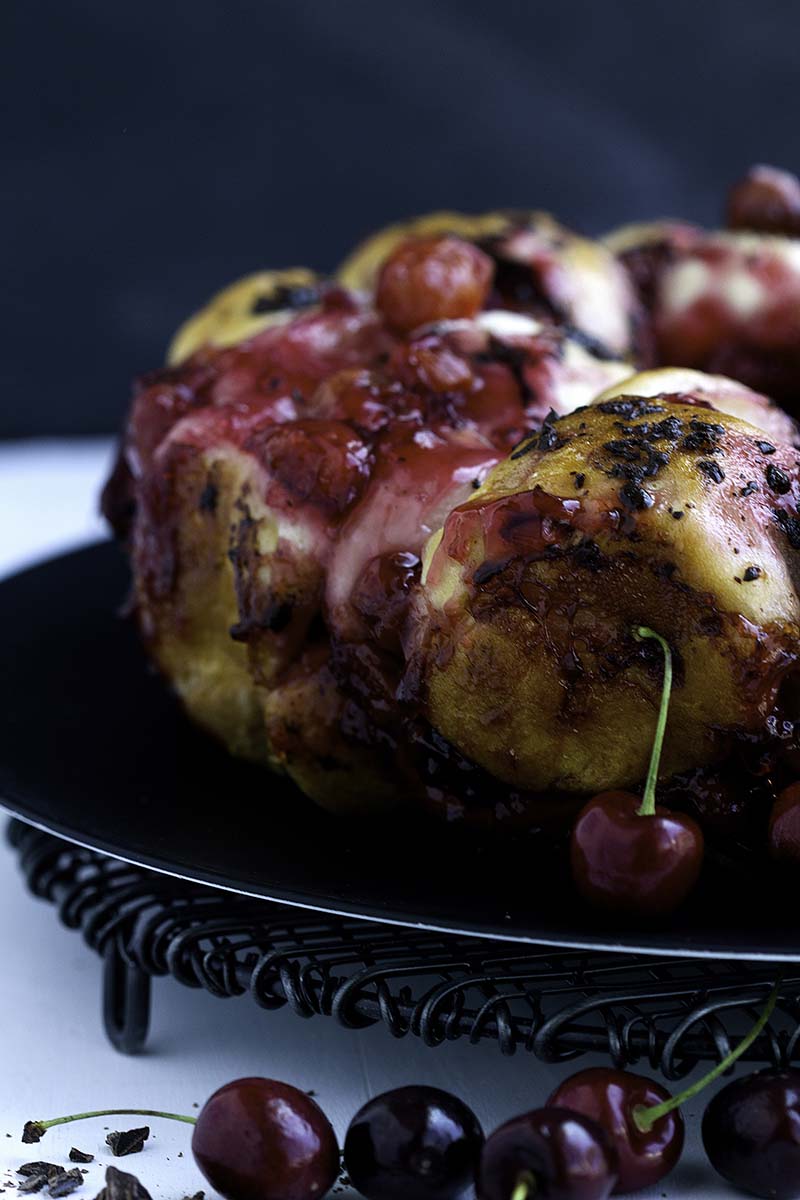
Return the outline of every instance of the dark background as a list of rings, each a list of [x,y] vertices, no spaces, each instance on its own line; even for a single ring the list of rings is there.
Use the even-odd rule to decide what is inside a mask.
[[[120,423],[131,375],[158,364],[175,325],[222,284],[260,266],[333,266],[362,233],[393,218],[444,205],[471,210],[510,205],[550,207],[567,222],[594,233],[631,218],[670,213],[716,221],[725,185],[755,159],[800,168],[797,111],[800,11],[791,0],[631,0],[538,2],[521,0],[186,0],[5,1],[0,19],[0,106],[6,126],[0,209],[3,248],[0,436],[108,431]]]

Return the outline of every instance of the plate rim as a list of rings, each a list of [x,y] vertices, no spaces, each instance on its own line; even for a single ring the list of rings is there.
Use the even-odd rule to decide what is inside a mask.
[[[680,946],[670,947],[608,942],[597,939],[585,941],[568,937],[549,938],[545,936],[510,932],[506,934],[495,930],[462,929],[453,924],[386,917],[360,911],[358,906],[344,903],[337,907],[295,898],[288,894],[272,895],[206,879],[138,857],[126,855],[103,844],[102,840],[88,841],[53,824],[49,824],[22,812],[6,797],[0,795],[0,812],[69,844],[156,874],[269,904],[282,905],[306,911],[359,920],[363,922],[471,938],[480,941],[624,955],[637,955],[713,961],[726,960],[752,962],[800,962],[800,952],[725,950],[726,952]]]

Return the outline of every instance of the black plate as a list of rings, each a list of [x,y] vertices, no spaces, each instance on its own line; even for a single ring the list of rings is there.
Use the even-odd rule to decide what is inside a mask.
[[[0,584],[0,797],[7,810],[58,835],[139,864],[215,886],[321,910],[524,942],[734,958],[800,958],[800,919],[788,893],[762,875],[743,878],[743,870],[709,869],[691,903],[665,927],[647,928],[598,918],[573,899],[561,857],[541,854],[520,837],[481,841],[455,828],[404,822],[356,823],[336,819],[314,808],[289,784],[268,773],[237,763],[189,724],[159,678],[149,670],[132,625],[117,615],[127,590],[127,568],[117,547],[102,544],[57,558]]]

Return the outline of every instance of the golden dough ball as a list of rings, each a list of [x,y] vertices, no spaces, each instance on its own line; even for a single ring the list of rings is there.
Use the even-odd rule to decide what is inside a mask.
[[[727,731],[757,728],[771,711],[782,680],[797,659],[800,611],[794,580],[800,577],[800,525],[795,514],[799,466],[791,447],[766,443],[760,430],[734,417],[690,403],[696,395],[651,398],[628,393],[550,421],[493,470],[472,499],[454,510],[426,547],[414,658],[431,724],[464,755],[509,784],[527,790],[584,793],[634,785],[645,777],[663,682],[662,657],[634,638],[634,627],[648,625],[668,640],[675,654],[676,676],[662,766],[664,775],[711,763],[725,752]]]
[[[302,309],[310,307],[318,302],[323,279],[311,270],[298,267],[281,270],[260,271],[242,278],[217,293],[206,306],[191,316],[175,333],[168,349],[167,360],[169,365],[181,364],[203,346],[222,348],[237,344],[275,325],[288,321]]]

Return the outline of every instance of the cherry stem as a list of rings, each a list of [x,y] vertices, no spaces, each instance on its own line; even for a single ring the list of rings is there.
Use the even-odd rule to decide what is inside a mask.
[[[122,1115],[129,1116],[142,1116],[155,1117],[178,1121],[194,1125],[197,1119],[195,1117],[149,1109],[105,1109],[63,1116],[44,1121],[31,1121],[26,1124],[22,1141],[37,1141],[51,1127],[91,1118]]]
[[[656,786],[671,694],[673,674],[671,649],[667,641],[659,634],[649,627],[639,626],[633,632],[637,640],[654,639],[659,643],[664,655],[664,671],[661,700],[645,787],[641,804],[637,810],[639,816],[654,816],[656,807]]]
[[[531,1172],[525,1171],[518,1176],[516,1184],[509,1200],[528,1200],[535,1195],[538,1190],[535,1177]]]
[[[726,1071],[748,1049],[761,1033],[769,1020],[775,1008],[782,978],[780,975],[771,991],[763,1011],[747,1035],[714,1067],[695,1083],[676,1096],[655,1106],[636,1106],[633,1111],[634,1122],[641,1132],[650,1132],[657,1121],[679,1107],[686,1101],[697,1094]]]

